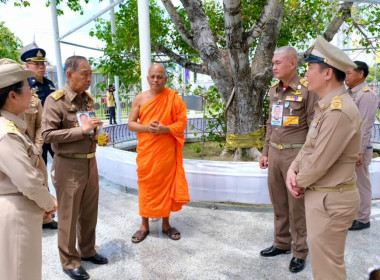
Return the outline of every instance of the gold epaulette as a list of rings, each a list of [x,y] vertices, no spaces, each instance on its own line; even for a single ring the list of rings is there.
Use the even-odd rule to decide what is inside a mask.
[[[37,98],[39,98],[37,94],[35,93],[32,95]]]
[[[342,110],[342,108],[343,106],[341,97],[337,96],[333,97],[333,98],[331,102],[331,110]]]
[[[86,91],[87,96],[93,101],[94,101],[94,97],[88,92]]]
[[[61,89],[59,90],[58,90],[52,93],[51,95],[54,99],[55,100],[57,101],[58,100],[67,93],[63,90]]]
[[[302,86],[307,87],[308,87],[308,82],[305,78],[301,78],[299,82]]]
[[[272,88],[277,86],[280,82],[279,80],[277,81],[273,84],[271,86]]]
[[[18,131],[15,125],[12,121],[8,121],[6,124],[6,132],[9,133],[17,134],[18,132]]]
[[[362,90],[364,92],[370,91],[371,90],[367,87],[363,87]]]

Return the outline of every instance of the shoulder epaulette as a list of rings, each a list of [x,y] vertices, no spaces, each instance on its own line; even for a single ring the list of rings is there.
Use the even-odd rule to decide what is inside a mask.
[[[362,90],[364,92],[370,91],[371,90],[367,87],[363,87]]]
[[[308,82],[305,78],[301,78],[299,82],[299,83],[305,87],[308,87]]]
[[[5,126],[6,126],[6,132],[9,133],[17,134],[18,132],[18,131],[15,125],[12,121],[8,121]]]
[[[272,88],[277,86],[280,82],[279,80],[277,81],[273,84],[271,86]]]
[[[343,106],[341,97],[337,96],[333,97],[333,98],[331,102],[331,110],[342,110],[342,108]]]
[[[55,100],[57,101],[58,100],[67,93],[65,91],[61,89],[62,90],[58,90],[54,92],[51,94],[54,99]]]
[[[90,93],[86,91],[87,96],[92,100],[94,100],[94,98]]]

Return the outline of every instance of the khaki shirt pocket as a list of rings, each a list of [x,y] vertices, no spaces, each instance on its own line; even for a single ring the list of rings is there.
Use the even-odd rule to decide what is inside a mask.
[[[63,128],[71,128],[75,127],[75,125],[77,122],[77,117],[75,113],[68,113],[64,119],[63,124]]]
[[[291,100],[288,108],[290,114],[290,110],[292,110],[292,115],[294,115],[298,116],[302,115],[303,106],[302,102],[292,101]]]

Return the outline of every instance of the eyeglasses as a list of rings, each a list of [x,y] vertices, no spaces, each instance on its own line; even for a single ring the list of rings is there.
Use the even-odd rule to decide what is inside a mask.
[[[31,91],[32,94],[34,94],[38,91],[37,90],[36,88],[24,87],[20,87],[22,88],[17,88],[17,90],[22,90],[29,91],[27,90]]]
[[[46,62],[37,62],[31,61],[33,62],[27,62],[27,64],[31,64],[37,66],[46,66]]]

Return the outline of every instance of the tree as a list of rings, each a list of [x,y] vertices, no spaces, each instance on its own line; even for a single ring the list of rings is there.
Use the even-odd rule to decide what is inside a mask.
[[[156,45],[154,50],[165,54],[181,65],[196,72],[201,68],[203,72],[211,76],[223,99],[226,103],[227,115],[227,135],[237,135],[243,137],[257,131],[263,122],[262,115],[263,100],[267,90],[268,84],[272,78],[271,67],[271,61],[275,47],[289,44],[301,47],[317,35],[322,34],[330,42],[345,21],[349,23],[345,32],[351,32],[354,28],[364,35],[361,44],[366,45],[374,44],[363,30],[367,23],[369,32],[378,33],[377,25],[379,10],[376,6],[366,4],[367,10],[359,23],[351,14],[352,3],[347,2],[340,4],[323,1],[293,1],[282,0],[255,1],[223,0],[223,8],[219,8],[214,4],[215,10],[222,11],[224,18],[224,30],[212,28],[211,19],[206,12],[210,2],[197,0],[180,0],[186,13],[186,18],[181,13],[181,8],[175,8],[170,0],[161,0],[184,41],[197,52],[202,60],[201,64],[192,65],[187,61],[181,61],[175,53],[170,50],[168,46]],[[239,159],[241,155],[241,148],[251,148],[250,145],[237,146],[232,145],[236,150],[235,158]],[[356,14],[363,11],[363,7],[358,4]]]
[[[217,0],[181,0],[181,6],[175,7],[171,0],[160,0],[171,20],[162,11],[155,1],[151,0],[151,28],[152,48],[157,55],[162,54],[174,62],[194,72],[210,75],[226,105],[227,139],[232,136],[250,139],[253,133],[257,131],[264,122],[262,110],[269,84],[272,78],[271,61],[275,48],[286,45],[292,45],[304,52],[319,33],[330,42],[340,28],[345,35],[360,34],[359,46],[379,48],[378,40],[380,31],[380,10],[378,5],[372,4],[333,1],[313,0],[223,0],[223,6]],[[108,43],[104,57],[98,62],[106,72],[117,74],[130,80],[138,78],[139,69],[138,54],[137,15],[136,0],[126,0],[120,6],[120,11],[117,16],[117,43],[113,46],[109,23],[98,21],[97,30],[92,33]],[[229,148],[235,151],[236,160],[241,157],[242,148],[252,148],[253,140],[244,145],[233,144]],[[70,7],[79,11],[83,10],[78,0],[70,0]],[[28,1],[17,0],[22,3]]]
[[[169,23],[154,1],[151,1],[151,23],[152,47],[156,54],[163,54],[176,63],[194,72],[210,75],[226,105],[227,137],[232,136],[239,139],[246,138],[242,145],[233,143],[228,148],[235,150],[235,158],[240,159],[242,152],[241,148],[252,148],[252,137],[264,122],[262,110],[269,83],[272,79],[271,60],[276,46],[292,45],[302,50],[306,50],[317,35],[322,34],[329,42],[346,21],[343,31],[348,35],[356,32],[362,35],[359,44],[366,46],[378,46],[378,42],[370,38],[369,34],[378,34],[379,8],[375,5],[344,3],[314,0],[254,0],[250,1],[224,0],[222,7],[218,2],[211,0],[181,0],[182,6],[175,8],[171,0],[161,0],[174,26]],[[117,49],[105,54],[110,56],[120,54],[123,50],[128,50],[130,57],[134,55],[136,60],[138,53],[137,26],[133,26],[138,21],[130,15],[136,16],[136,1],[128,0],[121,8],[118,21]],[[109,47],[111,39],[109,29],[104,23],[97,26],[98,38],[107,40]],[[121,66],[131,59],[121,60],[101,61],[101,65],[110,64],[118,72],[122,69],[129,69]],[[131,33],[134,28],[136,35]]]
[[[15,61],[20,62],[20,54],[18,50],[22,47],[22,44],[19,38],[16,37],[4,24],[4,22],[0,22],[0,58],[9,58],[15,60]]]
[[[373,65],[375,66],[369,67],[369,73],[366,80],[369,83],[376,82],[380,82],[380,69],[379,64],[377,64]]]

